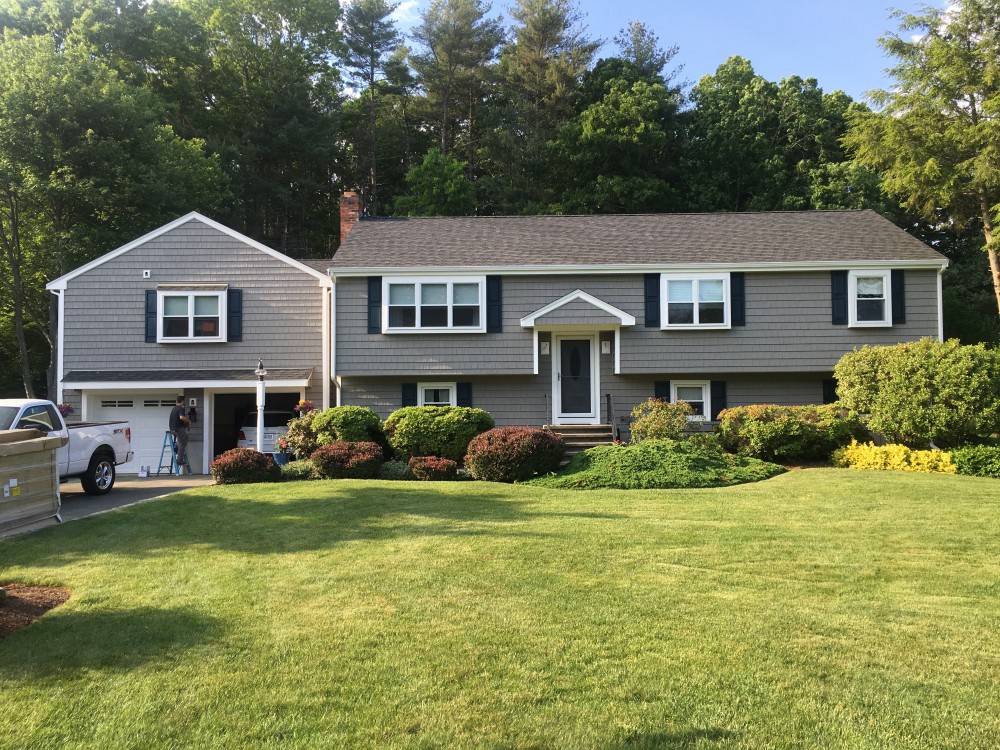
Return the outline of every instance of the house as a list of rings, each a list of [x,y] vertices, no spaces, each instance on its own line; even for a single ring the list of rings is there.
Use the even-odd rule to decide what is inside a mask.
[[[169,414],[177,395],[183,394],[194,418],[188,451],[194,472],[205,472],[213,456],[233,446],[245,416],[256,411],[257,363],[262,358],[266,371],[266,408],[289,412],[301,398],[323,407],[332,404],[331,310],[332,282],[326,273],[277,252],[199,214],[192,212],[49,283],[46,287],[58,297],[57,367],[58,401],[71,404],[82,419],[129,419],[136,458],[118,471],[135,473],[142,465],[158,466]]]
[[[341,230],[347,237],[329,265],[334,287],[334,374],[341,404],[369,406],[382,416],[404,405],[471,405],[488,410],[500,425],[615,424],[625,429],[631,408],[651,396],[687,400],[706,421],[728,406],[758,403],[802,404],[834,401],[833,366],[844,353],[865,344],[889,344],[942,335],[941,276],[947,259],[870,210],[712,214],[413,218],[362,220]]]
[[[244,417],[255,410],[258,358],[266,367],[267,409],[289,411],[300,398],[324,407],[335,404],[366,405],[383,417],[404,405],[473,405],[489,411],[500,425],[616,425],[625,430],[632,407],[652,396],[689,401],[705,421],[727,406],[756,403],[806,404],[833,400],[832,368],[844,353],[864,344],[888,344],[942,335],[941,276],[946,258],[871,211],[789,212],[741,214],[410,218],[359,220],[358,196],[347,194],[341,206],[343,244],[331,261],[296,261],[196,213],[188,214],[49,283],[58,299],[57,396],[85,419],[128,419],[132,425],[135,461],[118,469],[125,473],[159,462],[169,410],[182,393],[195,417],[189,448],[194,471],[206,471],[212,457],[233,446]]]

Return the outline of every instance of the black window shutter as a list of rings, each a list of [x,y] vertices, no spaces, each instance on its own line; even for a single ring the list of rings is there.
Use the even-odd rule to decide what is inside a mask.
[[[905,286],[904,271],[900,270],[891,270],[892,319],[893,325],[905,324],[906,320],[905,307]]]
[[[727,386],[726,381],[710,381],[710,392],[712,411],[711,418],[713,421],[718,419],[718,414],[723,410],[727,408]]]
[[[486,276],[486,329],[488,333],[499,333],[503,331],[502,318],[502,277],[498,276]]]
[[[145,295],[145,343],[155,343],[157,340],[157,292],[154,290],[146,290]]]
[[[661,400],[670,401],[670,381],[654,381],[654,398],[663,399]]]
[[[456,405],[460,407],[472,407],[472,382],[458,382],[456,385]]]
[[[848,271],[831,271],[832,325],[848,325]]]
[[[417,406],[418,402],[418,387],[417,383],[402,383],[402,406]]]
[[[382,332],[381,316],[382,300],[382,281],[381,277],[375,276],[367,278],[368,286],[368,334],[376,334]]]
[[[243,318],[242,290],[238,289],[229,289],[227,292],[227,342],[241,342],[243,338],[242,326]]]
[[[660,274],[644,274],[645,327],[660,327]]]
[[[745,276],[743,272],[732,272],[730,276],[731,318],[731,326],[746,326],[745,305]]]
[[[837,390],[837,380],[834,378],[830,378],[822,380],[823,396],[823,404],[830,404],[838,401]]]

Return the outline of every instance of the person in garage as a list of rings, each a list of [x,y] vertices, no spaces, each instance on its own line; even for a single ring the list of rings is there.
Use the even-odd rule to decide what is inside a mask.
[[[169,417],[169,430],[173,436],[178,470],[181,475],[185,466],[189,475],[191,471],[187,455],[188,429],[191,420],[185,415],[185,398],[182,394],[176,398],[176,404],[171,411]]]

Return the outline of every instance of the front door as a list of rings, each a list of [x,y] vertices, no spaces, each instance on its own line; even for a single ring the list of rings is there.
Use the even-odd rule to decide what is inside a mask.
[[[596,337],[567,336],[556,338],[556,350],[554,380],[554,401],[555,409],[554,420],[557,424],[594,423],[598,422],[598,407],[595,357],[596,353]]]

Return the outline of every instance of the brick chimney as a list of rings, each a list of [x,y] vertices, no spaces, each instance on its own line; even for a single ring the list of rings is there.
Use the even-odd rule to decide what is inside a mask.
[[[359,195],[352,191],[343,193],[340,199],[340,242],[343,243],[356,222],[359,220],[361,212],[361,200]]]

